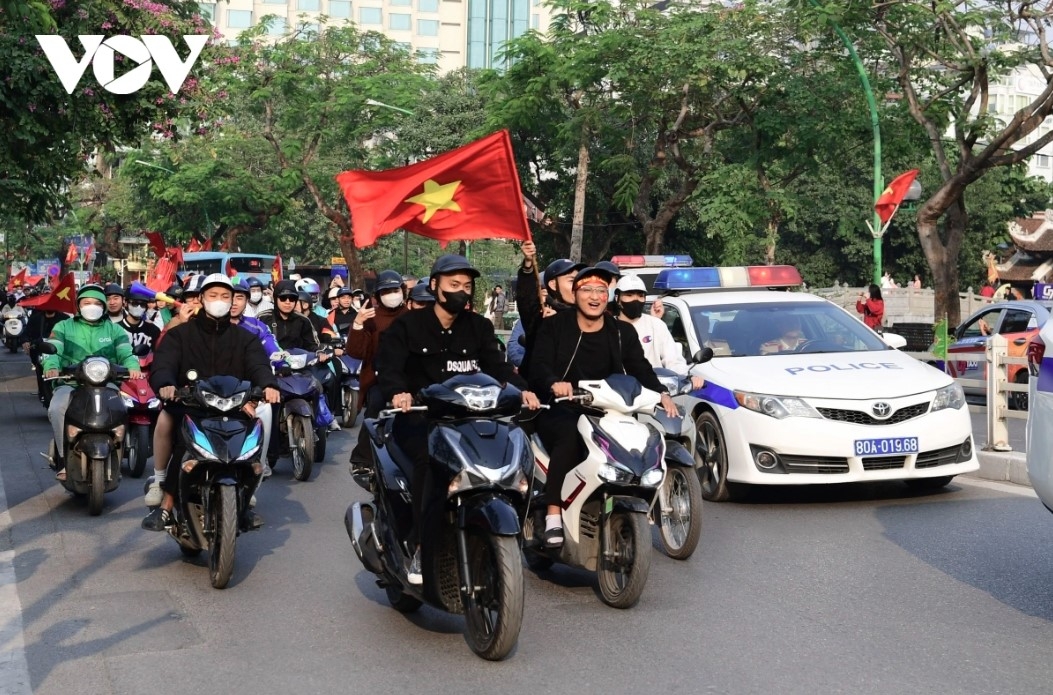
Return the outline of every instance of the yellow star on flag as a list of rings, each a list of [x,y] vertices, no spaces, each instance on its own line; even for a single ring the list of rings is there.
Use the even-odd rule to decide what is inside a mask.
[[[70,289],[69,287],[64,287],[56,296],[62,299],[69,299]]]
[[[461,208],[453,199],[455,193],[461,182],[460,180],[445,184],[441,184],[430,178],[424,184],[424,192],[407,199],[404,202],[422,205],[425,209],[422,222],[426,223],[438,210],[449,210],[460,212]]]

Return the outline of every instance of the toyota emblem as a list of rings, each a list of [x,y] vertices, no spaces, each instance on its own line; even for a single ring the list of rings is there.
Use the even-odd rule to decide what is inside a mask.
[[[886,402],[878,402],[873,404],[872,411],[874,416],[879,419],[885,419],[891,414],[892,410],[891,405]]]

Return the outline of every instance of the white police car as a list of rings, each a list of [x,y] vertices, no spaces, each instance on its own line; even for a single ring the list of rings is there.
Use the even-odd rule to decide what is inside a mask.
[[[1047,321],[1040,330],[1037,345],[1029,349],[1029,359],[1037,360],[1037,378],[1031,378],[1029,385],[1029,412],[1026,427],[1026,461],[1031,485],[1044,505],[1053,513],[1053,321]]]
[[[707,346],[714,350],[714,359],[691,369],[705,378],[706,387],[683,398],[690,412],[683,435],[694,452],[706,500],[721,501],[731,498],[735,483],[774,485],[904,480],[909,486],[932,489],[946,485],[955,475],[979,470],[972,439],[971,423],[962,389],[951,377],[891,347],[853,315],[825,299],[802,292],[779,291],[801,286],[800,274],[791,266],[755,266],[731,268],[677,268],[662,270],[654,280],[654,291],[662,294],[666,323],[688,356]]]

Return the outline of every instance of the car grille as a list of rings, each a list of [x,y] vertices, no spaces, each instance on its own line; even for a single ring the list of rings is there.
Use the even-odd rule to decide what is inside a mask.
[[[904,468],[907,456],[886,456],[884,457],[867,457],[862,459],[862,462],[864,470],[883,470]]]
[[[847,473],[849,468],[847,459],[842,457],[798,456],[780,455],[779,459],[788,473],[803,473],[832,474]]]
[[[922,453],[918,455],[915,465],[916,469],[936,467],[956,463],[961,446],[953,446],[945,448]]]
[[[897,424],[925,414],[929,408],[929,403],[925,402],[902,408],[896,411],[888,418],[883,420],[877,419],[864,411],[828,408],[817,408],[818,412],[825,418],[832,420],[864,425],[888,425]]]

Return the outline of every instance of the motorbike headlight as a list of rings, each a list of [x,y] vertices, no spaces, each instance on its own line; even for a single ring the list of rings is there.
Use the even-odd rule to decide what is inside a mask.
[[[659,466],[648,471],[641,477],[641,485],[648,487],[658,487],[663,481],[665,472],[663,467]]]
[[[189,432],[190,436],[185,438],[190,446],[198,456],[208,459],[213,459],[217,458],[206,435],[197,428],[193,423],[188,420]]]
[[[495,385],[481,387],[467,386],[460,386],[454,389],[456,393],[465,399],[468,409],[477,411],[493,409],[497,404],[501,389]]]
[[[121,391],[120,395],[122,400],[124,404],[127,408],[133,408],[135,405],[135,400],[129,395]]]
[[[964,393],[962,387],[956,381],[938,390],[933,401],[931,409],[932,412],[948,408],[961,409],[966,403]]]
[[[101,385],[105,383],[109,377],[111,370],[109,361],[104,358],[88,358],[83,365],[83,372],[87,380],[94,385]]]
[[[147,404],[147,407],[151,409],[156,409],[160,407],[161,403],[158,398],[155,397],[150,399]]]
[[[214,393],[207,391],[201,391],[202,399],[206,406],[222,412],[226,412],[242,406],[244,404],[247,393],[243,391],[235,394],[230,397],[221,397]]]
[[[802,399],[793,397],[776,396],[740,391],[735,391],[734,395],[739,405],[756,412],[778,419],[783,419],[789,417],[797,417],[820,418],[821,416],[812,406]]]
[[[614,483],[631,483],[633,478],[633,473],[621,467],[606,463],[599,466],[597,474],[603,480]]]

